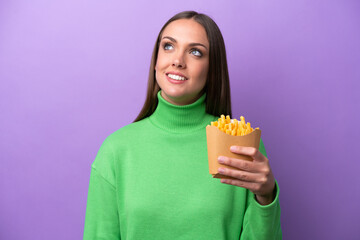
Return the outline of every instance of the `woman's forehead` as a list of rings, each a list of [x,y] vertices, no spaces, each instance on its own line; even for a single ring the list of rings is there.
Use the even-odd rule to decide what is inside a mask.
[[[184,42],[198,42],[204,44],[205,46],[209,46],[206,31],[202,25],[192,19],[180,19],[172,22],[165,28],[162,34],[161,38],[165,37],[166,36],[173,38],[177,41]]]

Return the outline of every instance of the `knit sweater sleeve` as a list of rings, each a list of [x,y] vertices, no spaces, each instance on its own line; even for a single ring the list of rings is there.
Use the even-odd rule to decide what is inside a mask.
[[[280,220],[280,216],[279,191],[279,187],[277,181],[275,181],[276,195],[274,201],[268,205],[263,206],[256,201],[255,196],[251,191],[248,191],[247,202],[247,207],[245,213],[241,235],[240,240],[280,240],[282,239],[282,234]],[[261,139],[260,143],[259,150],[263,155],[267,156],[263,142]]]
[[[114,163],[112,148],[107,138],[102,145],[91,167],[90,181],[89,185],[87,202],[84,232],[83,239],[86,240],[102,239],[111,240],[120,240],[120,234],[119,217],[116,198],[116,193],[115,176],[113,166],[113,161]]]

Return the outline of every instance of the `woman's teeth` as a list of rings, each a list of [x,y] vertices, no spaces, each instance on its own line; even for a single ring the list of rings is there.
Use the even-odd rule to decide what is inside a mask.
[[[185,81],[183,80],[187,80],[185,79],[187,78],[176,75],[172,74],[168,74],[168,77],[172,78],[170,79]]]

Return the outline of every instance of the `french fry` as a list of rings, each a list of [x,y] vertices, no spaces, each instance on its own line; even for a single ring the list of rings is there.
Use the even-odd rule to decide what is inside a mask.
[[[245,126],[245,119],[242,115],[240,118],[243,125],[244,124]]]
[[[231,119],[229,115],[226,116],[222,114],[218,120],[218,121],[211,122],[211,126],[219,127],[218,128],[218,129],[227,134],[234,136],[243,136],[250,133],[254,131],[254,130],[251,126],[250,122],[246,122],[244,117],[240,115],[240,120],[235,119]],[[254,129],[259,129],[258,127]]]
[[[231,121],[230,116],[228,114],[226,117],[226,124],[229,124]]]
[[[236,136],[236,129],[233,129],[231,133],[232,136]]]

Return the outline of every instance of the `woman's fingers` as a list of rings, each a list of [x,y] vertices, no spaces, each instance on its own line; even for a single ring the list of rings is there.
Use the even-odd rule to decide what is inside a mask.
[[[254,160],[259,161],[266,161],[267,159],[259,150],[253,147],[235,146],[231,146],[230,151],[237,154],[246,155],[252,157]]]
[[[232,152],[238,153],[238,154],[251,156],[255,160],[251,161],[246,160],[221,156],[218,159],[219,163],[229,166],[233,167],[236,169],[225,168],[223,167],[218,169],[221,174],[232,177],[234,179],[221,179],[221,182],[224,183],[241,187],[248,189],[257,195],[262,196],[270,196],[273,192],[275,181],[270,168],[268,159],[264,156],[255,148],[247,147],[236,146],[236,149],[232,147]]]
[[[249,182],[261,183],[261,175],[259,174],[248,172],[247,171],[235,170],[227,168],[222,168],[222,167],[218,169],[221,174],[225,175],[238,179],[242,181]]]
[[[220,156],[218,159],[219,163],[230,166],[249,172],[259,172],[257,164],[251,161],[239,159]]]
[[[226,168],[219,168],[219,173],[233,178],[235,179],[221,179],[221,182],[224,183],[241,187],[248,189],[255,194],[266,195],[273,192],[275,182],[271,173],[267,174],[259,173],[254,173],[237,170]]]

